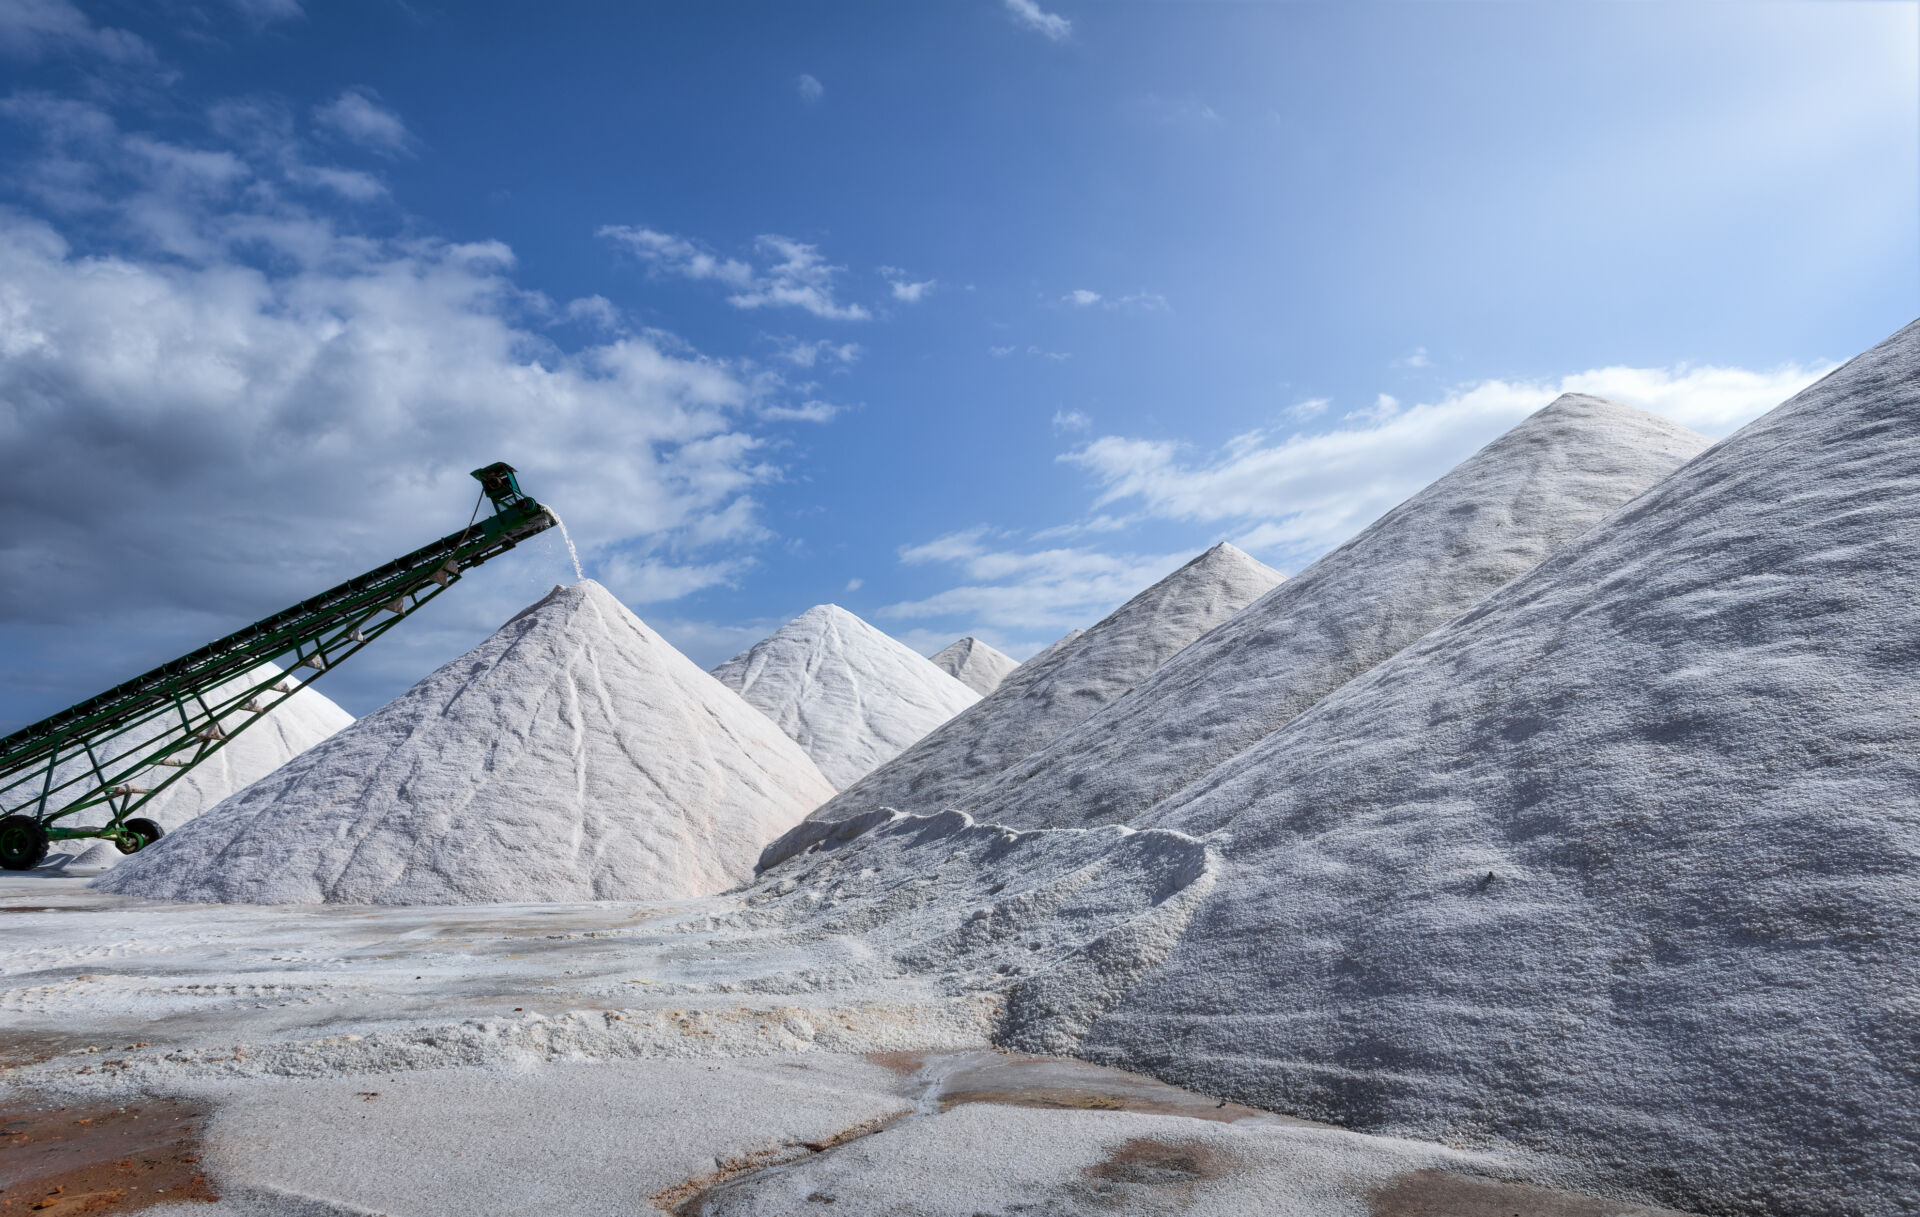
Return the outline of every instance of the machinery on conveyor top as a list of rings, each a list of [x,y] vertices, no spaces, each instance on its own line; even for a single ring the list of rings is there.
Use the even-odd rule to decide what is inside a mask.
[[[161,826],[135,812],[291,695],[379,637],[476,567],[555,523],[549,510],[521,492],[512,466],[496,463],[472,472],[495,509],[492,517],[470,521],[467,527],[0,739],[0,868],[25,871],[43,861],[53,840],[100,837],[130,855],[161,837]],[[68,821],[83,814],[104,822],[95,827],[72,827]],[[275,660],[283,672],[264,667]]]

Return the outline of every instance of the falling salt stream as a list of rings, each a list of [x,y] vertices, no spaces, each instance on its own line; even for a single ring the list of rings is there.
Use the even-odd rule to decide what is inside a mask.
[[[576,575],[576,580],[584,580],[585,576],[576,549],[564,522],[558,514],[549,506],[544,509],[559,529]]]

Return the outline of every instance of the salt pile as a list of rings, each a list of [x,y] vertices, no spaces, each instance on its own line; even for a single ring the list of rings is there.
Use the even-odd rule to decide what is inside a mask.
[[[838,605],[814,606],[760,642],[714,669],[712,675],[773,721],[806,752],[836,789],[846,788],[978,700],[979,695],[922,656]]]
[[[924,814],[960,805],[968,792],[1064,732],[1140,682],[1180,649],[1280,583],[1281,575],[1229,544],[1221,543],[1137,595],[1080,636],[1065,639],[1016,669],[992,694],[817,810],[810,818],[834,822],[882,807]],[[761,861],[768,866],[784,855],[785,843],[777,843]]]
[[[314,687],[306,686],[287,698],[145,803],[136,814],[156,821],[168,833],[349,725],[355,719]],[[114,845],[102,840],[74,839],[55,842],[45,866],[81,869],[114,866],[124,857]],[[216,705],[283,673],[279,667],[268,662],[247,677],[217,686],[207,699]],[[158,731],[141,727],[115,739],[115,753],[157,737]],[[238,708],[222,720],[230,723],[255,716]],[[55,777],[58,782],[78,771],[63,764]],[[78,819],[94,825],[104,822],[100,815],[76,815]]]
[[[1335,693],[1147,818],[1159,826],[1219,834],[1226,863],[1217,888],[1166,962],[1092,1031],[1090,1053],[1277,1109],[1459,1144],[1501,1139],[1553,1156],[1595,1185],[1712,1213],[1886,1213],[1920,1211],[1920,1157],[1913,1152],[1920,966],[1920,323],[1914,323],[1711,450],[1535,570]]]
[[[1569,394],[1538,412],[1359,534],[1180,652],[1134,689],[955,805],[983,819],[1020,826],[1070,826],[1126,821],[1295,717],[1337,687],[1464,610],[1564,545],[1707,447],[1710,440],[1678,425],[1606,399]]]
[[[595,582],[556,590],[404,694],[95,881],[108,891],[167,899],[267,903],[451,904],[686,897],[723,890],[750,876],[756,852],[833,791],[804,753],[765,718],[683,657]]]
[[[763,980],[741,986],[757,992],[804,993],[886,981],[888,993],[928,988],[944,998],[999,993],[1003,998],[996,1038],[1002,1045],[1043,1052],[1071,1052],[1095,1021],[1167,954],[1213,885],[1217,860],[1203,842],[1181,832],[1119,828],[1018,832],[952,812],[922,816],[880,810],[844,823],[809,821],[796,828],[796,856],[740,893],[744,911],[721,916],[702,909],[700,927],[737,958],[759,956],[775,966]]]
[[[992,692],[1019,663],[976,637],[966,636],[954,642],[931,657],[930,662],[983,696]]]

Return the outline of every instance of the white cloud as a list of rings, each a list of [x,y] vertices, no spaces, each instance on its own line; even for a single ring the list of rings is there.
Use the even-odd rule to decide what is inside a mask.
[[[986,543],[999,538],[983,525],[900,550],[901,560],[908,564],[954,565],[969,582],[925,598],[886,605],[877,614],[887,619],[960,619],[1016,633],[1058,633],[1073,627],[1089,625],[1190,558],[1191,554],[1148,555],[1103,553],[1089,548],[1058,547],[1026,552]]]
[[[775,356],[799,367],[812,368],[819,364],[835,363],[849,366],[860,358],[864,351],[860,344],[851,342],[836,344],[828,340],[803,341],[792,336],[784,336],[775,340],[780,344]]]
[[[1428,350],[1423,346],[1418,346],[1409,354],[1393,361],[1392,366],[1399,368],[1423,369],[1431,366]]]
[[[1019,348],[1016,346],[990,346],[987,351],[994,359],[1003,358],[1016,352]]]
[[[857,576],[849,579],[844,588],[845,592],[852,592],[860,590],[864,585],[865,581]]]
[[[1070,37],[1072,29],[1071,21],[1065,17],[1043,10],[1035,0],[1004,0],[1005,7],[1014,22],[1022,27],[1041,34],[1053,42],[1063,41]]]
[[[728,297],[729,303],[744,309],[764,307],[798,307],[820,318],[843,320],[865,320],[871,314],[859,304],[840,304],[833,299],[832,277],[845,268],[827,264],[814,245],[771,234],[756,238],[756,249],[779,258],[749,289]]]
[[[799,421],[825,424],[842,412],[842,407],[815,400],[809,400],[797,406],[767,405],[758,410],[761,417],[775,421]]]
[[[387,195],[386,186],[375,177],[362,171],[294,163],[284,169],[285,178],[294,184],[330,192],[353,202],[367,202]]]
[[[0,0],[0,53],[18,59],[34,59],[63,50],[94,55],[113,62],[133,64],[153,63],[156,57],[147,42],[126,30],[95,25],[71,0]]]
[[[1354,421],[1375,426],[1382,424],[1390,420],[1399,412],[1400,404],[1398,399],[1389,394],[1380,393],[1372,406],[1345,413],[1342,417],[1344,421]]]
[[[589,297],[578,298],[568,302],[563,311],[568,320],[588,325],[604,331],[615,332],[622,328],[622,316],[620,310],[608,299],[597,294]]]
[[[1076,410],[1069,411],[1057,411],[1050,422],[1055,432],[1082,432],[1090,430],[1092,426],[1092,419],[1086,413]]]
[[[332,101],[315,109],[314,118],[319,125],[343,138],[383,155],[392,156],[409,152],[413,138],[402,120],[391,110],[381,105],[373,91],[364,87],[355,87],[344,91]]]
[[[913,281],[908,272],[896,267],[884,266],[879,268],[881,274],[889,283],[893,299],[907,303],[917,303],[936,286],[936,280]]]
[[[657,270],[693,280],[713,280],[732,287],[745,288],[753,284],[755,276],[752,266],[741,260],[723,258],[687,239],[642,227],[608,225],[599,229],[597,235],[623,245],[638,258]]]
[[[1297,421],[1307,421],[1322,415],[1331,403],[1329,398],[1311,398],[1299,402],[1287,409],[1286,416]]]
[[[1097,305],[1109,310],[1122,309],[1142,312],[1165,311],[1170,307],[1166,298],[1157,292],[1139,291],[1116,297],[1109,297],[1090,289],[1076,289],[1061,298],[1063,302],[1082,308],[1092,307]]]
[[[47,218],[0,210],[0,444],[32,456],[7,476],[8,536],[0,540],[0,646],[50,638],[45,654],[63,653],[60,630],[102,640],[83,664],[37,673],[25,659],[0,685],[15,692],[35,680],[71,696],[219,633],[411,549],[462,523],[478,492],[466,471],[501,458],[519,467],[526,490],[561,510],[584,556],[634,593],[656,599],[724,581],[767,536],[754,491],[781,476],[751,427],[763,391],[745,370],[662,335],[618,335],[568,348],[527,324],[560,312],[513,280],[514,253],[501,243],[345,234],[268,186],[275,148],[189,149],[118,131],[100,114],[70,114],[84,135],[47,153],[85,167],[87,246]],[[342,689],[394,693],[571,572],[562,551],[536,543],[477,574],[433,621],[397,633],[376,658],[332,677]]]
[[[672,645],[704,669],[710,669],[752,646],[779,626],[782,622],[765,620],[742,623],[727,623],[654,615],[647,615],[647,622]]]
[[[636,558],[616,553],[598,565],[595,574],[598,580],[630,605],[648,605],[674,601],[710,587],[731,584],[753,564],[750,559],[734,559],[702,564],[680,565],[655,557]]]
[[[803,101],[810,104],[819,101],[823,96],[825,91],[822,83],[816,78],[810,74],[803,73],[796,78],[795,82],[797,93]]]
[[[1589,392],[1636,406],[1719,436],[1789,397],[1830,368],[1785,365],[1767,372],[1713,366],[1666,369],[1602,368],[1567,376],[1555,382],[1484,381],[1455,389],[1437,401],[1404,407],[1383,393],[1372,408],[1346,415],[1344,426],[1316,435],[1271,436],[1259,431],[1242,435],[1210,457],[1192,462],[1174,442],[1102,436],[1060,458],[1093,473],[1099,487],[1095,508],[1132,501],[1143,515],[1153,518],[1234,526],[1247,530],[1235,539],[1244,547],[1307,559],[1344,540],[1562,392]]]
[[[772,233],[756,238],[755,250],[770,261],[759,269],[747,261],[720,257],[695,241],[643,227],[608,225],[598,230],[598,235],[621,244],[656,271],[690,279],[717,281],[735,290],[726,300],[736,308],[797,307],[817,317],[835,320],[866,320],[872,314],[860,304],[843,304],[835,300],[833,278],[846,268],[827,264],[816,246]]]

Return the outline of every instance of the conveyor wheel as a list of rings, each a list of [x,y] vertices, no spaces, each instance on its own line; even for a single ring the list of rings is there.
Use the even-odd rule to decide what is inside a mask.
[[[50,841],[46,828],[33,816],[17,815],[0,816],[0,868],[19,871],[31,869],[42,861],[49,851]]]
[[[116,848],[124,854],[131,854],[152,844],[164,836],[164,830],[156,821],[146,818],[136,818],[125,821],[122,825],[124,832],[136,840],[129,843],[127,836],[115,839]]]

